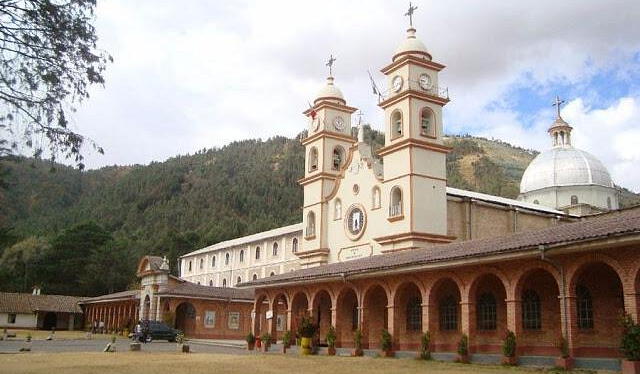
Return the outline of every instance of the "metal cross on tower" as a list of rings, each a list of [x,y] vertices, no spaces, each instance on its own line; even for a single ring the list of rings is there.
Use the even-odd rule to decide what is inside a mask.
[[[413,6],[411,2],[410,3],[409,8],[407,12],[406,11],[405,16],[408,16],[410,20],[410,27],[412,27],[412,16],[414,12],[418,7],[417,6]]]
[[[333,63],[337,60],[331,54],[330,57],[326,64],[329,68],[329,76],[332,76],[332,69]]]
[[[554,106],[555,106],[557,111],[557,118],[560,118],[560,111],[561,105],[565,103],[565,100],[562,100],[558,97],[560,96],[556,96],[555,102],[551,105]]]

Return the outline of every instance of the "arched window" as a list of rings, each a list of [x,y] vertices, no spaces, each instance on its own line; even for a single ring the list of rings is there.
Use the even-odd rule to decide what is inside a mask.
[[[275,275],[275,272],[271,272],[270,275],[271,277]]]
[[[565,143],[565,135],[564,131],[561,131],[560,134],[561,145],[564,145]]]
[[[298,251],[298,240],[297,238],[293,238],[292,241],[292,252],[295,253]]]
[[[334,219],[337,220],[342,218],[342,206],[341,201],[340,199],[336,199],[334,205]]]
[[[575,205],[578,204],[578,197],[576,195],[572,195],[570,199],[571,199],[571,205]]]
[[[607,197],[607,205],[608,209],[612,209],[612,204],[611,197]]]
[[[242,280],[240,276],[238,276],[236,281],[236,285],[237,284],[241,283]]]
[[[314,147],[310,149],[309,156],[309,162],[308,171],[311,172],[316,171],[318,168],[318,153],[317,149]]]
[[[190,273],[192,270],[192,261],[189,261],[188,269]]]
[[[453,296],[449,295],[440,300],[439,305],[439,324],[440,330],[446,331],[457,330],[458,328],[458,302]]]
[[[432,110],[426,107],[421,110],[420,115],[420,131],[421,135],[431,137],[435,137],[436,135],[435,117]]]
[[[210,280],[209,282],[209,286],[213,286],[213,280]]]
[[[541,308],[540,299],[538,295],[535,291],[531,290],[527,290],[523,293],[522,302],[522,323],[524,329],[537,330],[541,329]]]
[[[394,139],[402,136],[403,132],[403,123],[402,114],[400,110],[395,110],[391,115],[391,135],[392,139]]]
[[[578,285],[576,289],[577,315],[577,322],[578,328],[583,329],[591,329],[594,327],[593,312],[593,306],[592,299],[590,291],[586,287],[582,285]]]
[[[215,267],[216,265],[216,256],[213,256],[212,259],[212,267]]]
[[[311,210],[307,215],[306,236],[307,237],[314,237],[315,235],[315,213]]]
[[[278,244],[279,243],[275,242],[273,244],[272,250],[272,254],[273,256],[277,256],[278,254]]]
[[[255,259],[258,260],[260,259],[260,248],[261,247],[257,246],[255,252]]]
[[[225,265],[229,265],[230,257],[229,253],[226,253],[225,256]]]
[[[239,260],[241,263],[244,262],[244,250],[241,250],[239,256]]]
[[[343,163],[344,159],[344,150],[341,146],[337,146],[333,149],[332,160],[332,169],[335,170],[339,170]]]
[[[397,186],[392,188],[391,193],[389,212],[389,216],[392,217],[401,216],[403,211],[402,206],[402,193],[401,189]]]
[[[496,299],[492,293],[483,293],[478,297],[477,302],[477,326],[479,330],[495,330],[497,325],[497,310]]]
[[[375,186],[372,190],[372,209],[376,209],[381,207],[381,194],[379,186]]]
[[[254,273],[252,278],[254,281],[258,279],[258,275]]]
[[[227,285],[227,280],[225,279],[223,279],[222,283],[222,287],[226,287]]]
[[[422,313],[421,298],[414,298],[407,303],[406,310],[406,331],[422,331]]]
[[[199,262],[199,267],[202,271],[204,264],[204,259],[201,258]]]

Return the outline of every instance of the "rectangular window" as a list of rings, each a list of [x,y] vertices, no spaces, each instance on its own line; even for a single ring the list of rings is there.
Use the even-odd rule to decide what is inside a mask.
[[[216,312],[214,311],[205,311],[205,315],[204,324],[206,328],[211,328],[215,327],[216,317]]]
[[[7,323],[10,324],[15,324],[16,322],[16,314],[14,313],[9,313],[7,317]]]
[[[229,312],[228,317],[228,328],[231,329],[239,329],[240,325],[240,313],[238,312]]]

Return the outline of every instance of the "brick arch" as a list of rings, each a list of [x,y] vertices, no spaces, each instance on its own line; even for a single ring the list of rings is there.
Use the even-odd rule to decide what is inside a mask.
[[[266,300],[267,304],[266,308],[271,308],[272,303],[271,298],[268,292],[262,292],[255,297],[254,306],[254,312],[255,317],[253,323],[253,332],[256,336],[260,336],[263,332],[267,332],[267,323],[266,318],[263,318],[264,314],[263,309],[265,308],[264,303]]]
[[[388,302],[394,306],[393,320],[394,330],[394,343],[400,350],[417,350],[420,346],[421,336],[424,329],[424,323],[429,322],[424,320],[422,307],[425,303],[425,291],[422,282],[410,276],[409,278],[397,283],[392,292],[394,298]]]
[[[354,284],[348,283],[344,283],[336,290],[335,295],[336,299],[335,304],[337,319],[336,323],[337,343],[338,347],[346,347],[353,346],[353,332],[354,328],[358,328],[359,324],[357,320],[361,316],[354,317],[354,313],[360,314],[357,310],[362,306],[361,296],[358,289]],[[355,300],[347,299],[347,296],[352,294]]]
[[[511,286],[507,291],[507,295],[508,299],[518,299],[517,296],[521,294],[524,283],[529,275],[537,271],[542,270],[547,272],[555,279],[558,291],[562,295],[561,284],[562,286],[562,278],[560,273],[554,266],[547,262],[539,260],[535,261],[536,262],[529,263],[520,269],[512,276],[510,284]]]
[[[270,300],[270,306],[272,310],[275,308],[275,303],[277,302],[278,298],[282,296],[284,299],[286,303],[288,309],[290,308],[291,304],[291,300],[289,297],[288,293],[287,293],[284,290],[273,292],[273,296]]]
[[[437,287],[445,281],[450,280],[455,283],[457,287],[461,298],[463,295],[463,293],[466,287],[465,284],[459,276],[452,272],[444,272],[437,275],[425,288],[425,294],[424,298],[425,302],[430,303],[432,298],[433,292]]]
[[[389,287],[389,285],[382,281],[378,280],[377,280],[370,283],[365,287],[362,290],[359,300],[362,306],[367,297],[369,292],[377,286],[380,286],[384,291],[388,302],[394,299],[392,299],[391,287]]]
[[[484,267],[482,272],[479,272],[473,275],[468,284],[463,295],[463,300],[470,300],[474,293],[479,282],[484,277],[488,275],[494,276],[499,279],[505,291],[505,294],[508,295],[508,291],[511,283],[509,279],[502,270],[492,266],[487,266],[489,267]]]
[[[575,296],[575,291],[576,283],[582,272],[589,264],[602,263],[608,266],[616,273],[625,293],[632,291],[630,286],[633,282],[629,282],[629,278],[627,273],[617,260],[611,257],[601,253],[589,253],[572,261],[571,266],[568,271],[566,276],[569,296]]]
[[[404,287],[408,285],[408,284],[412,284],[416,286],[420,292],[422,298],[424,301],[427,291],[423,281],[418,278],[414,276],[408,276],[400,281],[395,283],[390,289],[392,298],[390,300],[395,306],[398,293]]]
[[[299,288],[293,290],[288,294],[290,305],[294,303],[296,296],[300,295],[300,294],[304,296],[306,300],[308,305],[310,305],[309,303],[311,298],[309,290],[306,288]]]
[[[316,289],[311,293],[309,299],[308,297],[310,307],[312,307],[316,302],[317,296],[323,292],[325,292],[328,294],[332,304],[333,306],[335,303],[335,298],[333,289],[327,286],[328,287],[319,287]]]

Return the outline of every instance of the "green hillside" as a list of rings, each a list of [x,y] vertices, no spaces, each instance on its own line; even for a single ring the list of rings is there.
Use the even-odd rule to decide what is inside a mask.
[[[5,160],[0,164],[4,186],[0,191],[0,289],[11,290],[25,290],[37,282],[49,287],[47,292],[62,291],[84,295],[97,288],[105,292],[123,287],[133,279],[133,265],[142,254],[168,255],[176,272],[176,257],[191,250],[228,239],[298,222],[301,218],[302,190],[296,181],[303,176],[304,151],[299,139],[276,137],[266,140],[247,140],[147,165],[113,166],[83,172],[57,164],[52,170],[50,163],[29,159],[14,161]],[[512,198],[517,196],[520,176],[536,153],[509,145],[503,142],[466,136],[446,138],[446,143],[454,149],[447,157],[448,185]],[[79,272],[76,278],[65,281],[76,287],[59,284],[55,273],[65,272],[65,265]],[[383,140],[382,135],[367,128],[365,139],[377,148]],[[110,269],[109,284],[94,285],[96,274],[105,269]],[[78,237],[90,244],[77,247],[66,262],[58,264],[60,257],[68,256]],[[629,192],[629,202],[638,197]]]

